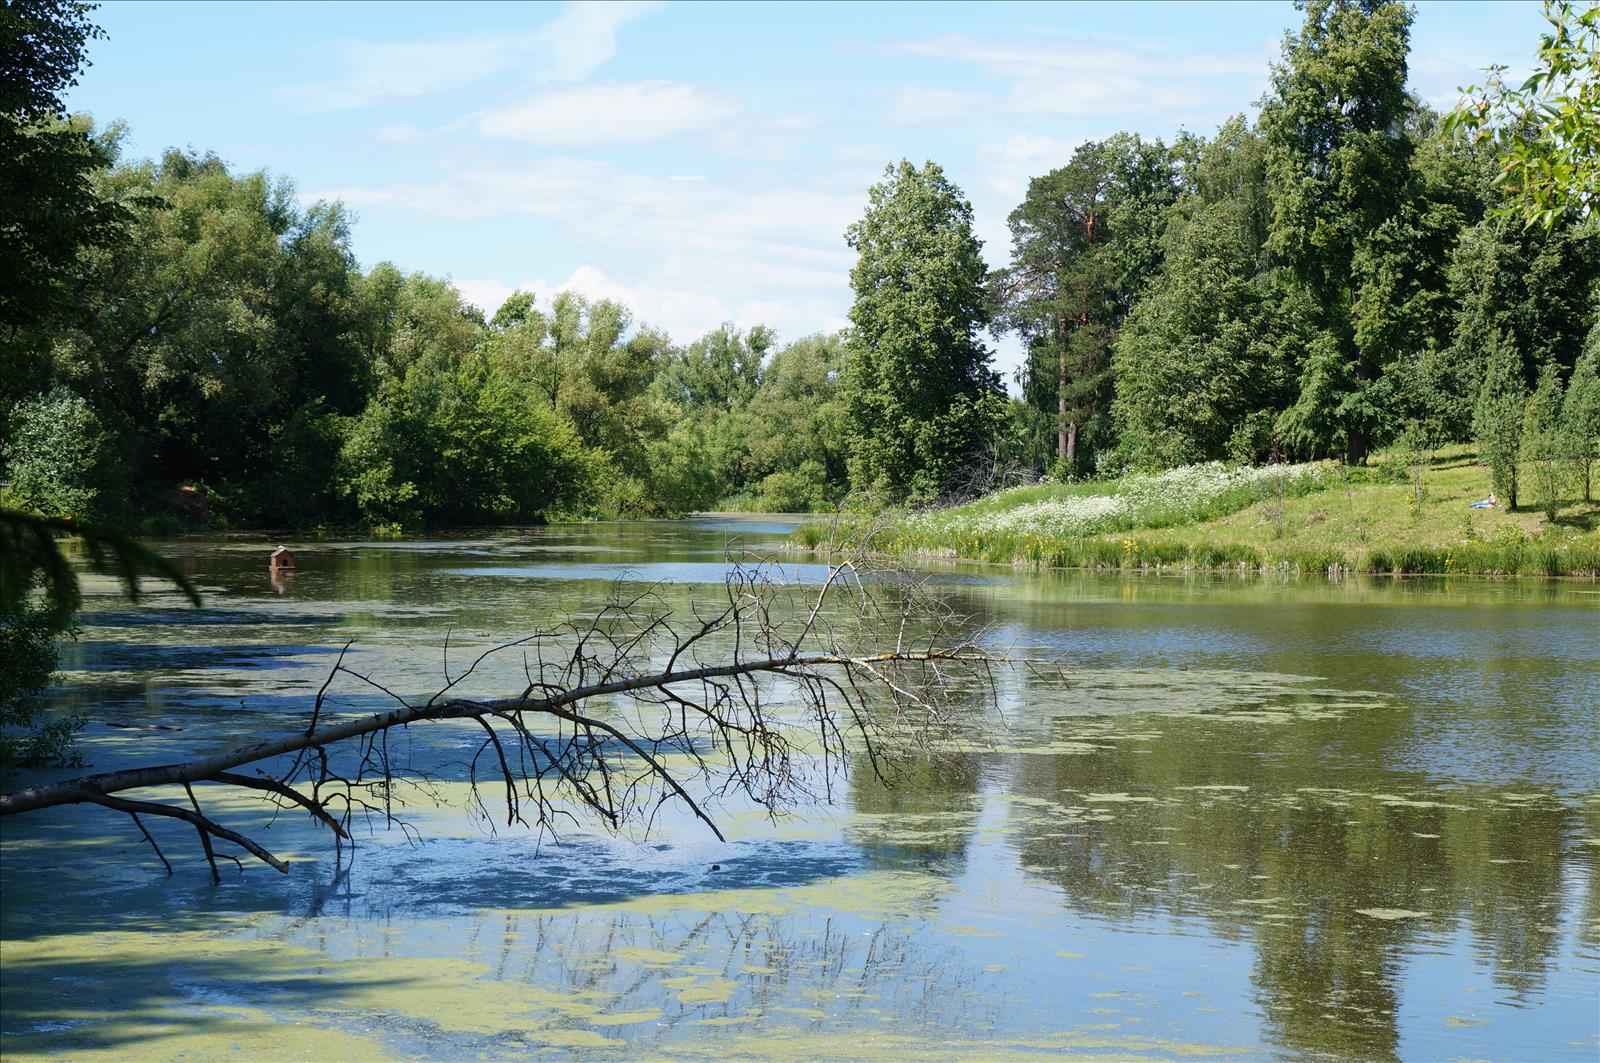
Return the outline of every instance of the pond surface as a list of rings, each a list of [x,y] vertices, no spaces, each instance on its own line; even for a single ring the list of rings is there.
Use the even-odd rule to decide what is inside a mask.
[[[826,802],[774,821],[730,799],[710,806],[729,841],[670,805],[650,828],[611,836],[589,823],[546,837],[469,815],[458,725],[417,725],[395,747],[438,779],[406,813],[420,840],[375,824],[341,876],[328,838],[303,816],[283,814],[258,836],[292,865],[287,876],[253,864],[213,885],[190,835],[152,825],[176,871],[170,878],[124,816],[87,807],[0,820],[0,1028],[7,1058],[521,1058],[541,1051],[586,1057],[1141,1057],[1594,1060],[1600,1050],[1600,593],[1595,583],[1292,580],[1025,574],[971,566],[932,574],[955,605],[1004,638],[1064,660],[1064,675],[1003,678],[999,710],[896,763],[886,788],[859,758]],[[273,585],[261,541],[188,539],[160,544],[206,591],[202,610],[160,596],[132,606],[98,583],[58,701],[89,715],[82,743],[94,769],[167,761],[299,727],[341,647],[355,640],[346,662],[408,695],[439,687],[448,631],[452,657],[572,615],[590,614],[621,588],[655,580],[676,610],[717,597],[730,550],[771,547],[786,524],[703,520],[552,528],[426,541],[300,543],[298,571]],[[205,794],[212,813],[243,830],[267,827],[260,802]],[[785,558],[777,578],[802,588],[819,579],[816,567]],[[334,711],[377,705],[378,696],[347,690]]]

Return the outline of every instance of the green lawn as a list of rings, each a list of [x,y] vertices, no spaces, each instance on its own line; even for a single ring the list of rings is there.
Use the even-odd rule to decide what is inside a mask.
[[[1538,509],[1469,509],[1489,491],[1489,473],[1466,447],[1435,452],[1422,467],[1420,506],[1408,471],[1384,456],[1366,468],[1346,469],[1330,464],[1288,467],[1282,472],[1223,472],[1213,467],[1114,481],[1015,488],[961,507],[901,515],[874,542],[886,552],[1055,567],[1297,570],[1595,576],[1600,570],[1600,505],[1582,502],[1576,485],[1552,522]],[[802,544],[823,546],[831,530],[820,523],[796,534]],[[840,526],[831,532],[836,538],[853,530]]]

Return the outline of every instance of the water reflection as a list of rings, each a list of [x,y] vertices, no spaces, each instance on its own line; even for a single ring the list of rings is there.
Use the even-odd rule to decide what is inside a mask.
[[[0,1027],[12,1052],[149,1057],[223,1052],[514,1057],[544,1046],[578,1054],[787,1054],[802,1058],[1020,1052],[1387,1059],[1468,1056],[1593,1059],[1600,983],[1600,729],[1594,725],[1600,649],[1592,588],[1541,583],[1022,578],[960,569],[944,575],[960,606],[1005,639],[1038,644],[1068,661],[1068,679],[1007,678],[999,717],[974,693],[967,720],[890,750],[887,787],[859,756],[838,806],[769,823],[753,810],[722,806],[729,845],[670,813],[648,839],[540,838],[474,823],[458,786],[463,745],[448,729],[412,731],[415,758],[441,778],[441,802],[417,809],[421,846],[378,832],[346,875],[335,877],[323,836],[289,816],[272,825],[273,846],[299,861],[287,878],[254,871],[214,889],[193,865],[169,881],[123,823],[68,814],[3,822],[4,954]],[[256,544],[188,541],[168,545],[210,594],[206,611],[118,603],[89,618],[60,704],[95,709],[87,744],[97,768],[178,755],[302,720],[333,652],[354,637],[353,661],[408,694],[436,688],[444,637],[480,643],[597,609],[619,574],[669,580],[662,593],[685,610],[721,572],[731,543],[769,544],[775,528],[723,522],[553,529],[455,540],[305,545],[285,594],[262,579]],[[102,724],[160,719],[182,733],[119,732]],[[265,810],[241,803],[223,810],[238,825],[264,822]],[[349,693],[339,712],[371,705]]]

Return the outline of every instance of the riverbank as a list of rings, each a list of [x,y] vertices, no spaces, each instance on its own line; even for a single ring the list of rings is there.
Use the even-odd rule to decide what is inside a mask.
[[[1558,508],[1553,522],[1540,510],[1469,507],[1488,492],[1489,474],[1467,449],[1454,447],[1407,466],[1390,457],[1356,470],[1323,463],[1229,470],[1215,464],[1090,483],[1028,486],[1009,489],[961,506],[868,522],[858,518],[798,528],[793,541],[820,550],[872,530],[874,549],[900,556],[975,560],[1032,567],[1148,570],[1342,572],[1596,577],[1600,572],[1600,506],[1574,497]]]

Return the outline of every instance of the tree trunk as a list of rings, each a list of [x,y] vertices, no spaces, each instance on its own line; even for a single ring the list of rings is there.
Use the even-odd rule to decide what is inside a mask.
[[[1359,430],[1352,430],[1347,443],[1345,461],[1348,466],[1358,466],[1364,461],[1369,451],[1369,444],[1365,433]]]
[[[1058,458],[1070,463],[1073,449],[1068,433],[1067,392],[1067,360],[1064,342],[1059,351],[1058,364]]]
[[[1067,427],[1064,457],[1069,468],[1075,468],[1078,426],[1077,421],[1072,419]]]
[[[1346,464],[1352,467],[1362,464],[1368,455],[1370,448],[1370,441],[1364,428],[1352,426],[1348,435],[1346,451]],[[1357,345],[1354,369],[1355,388],[1358,393],[1372,374],[1364,354]]]

